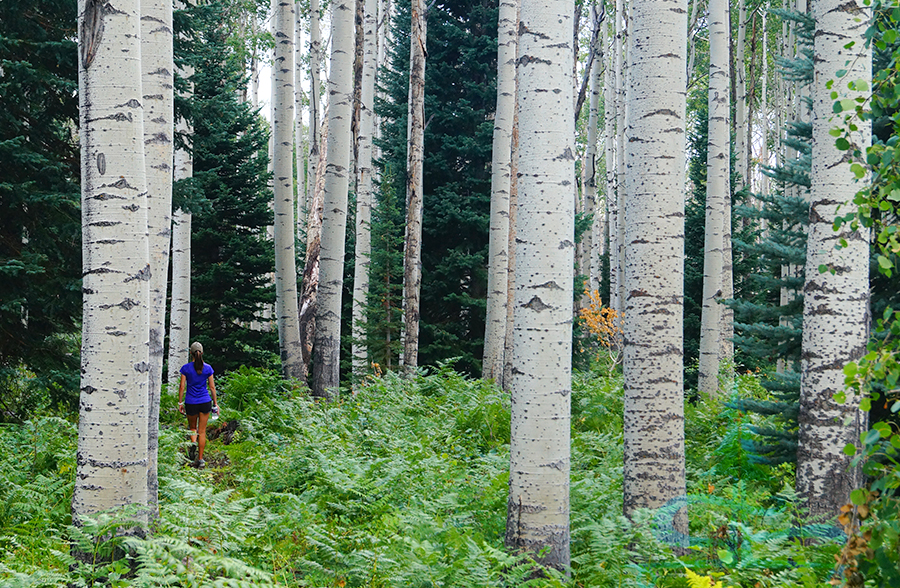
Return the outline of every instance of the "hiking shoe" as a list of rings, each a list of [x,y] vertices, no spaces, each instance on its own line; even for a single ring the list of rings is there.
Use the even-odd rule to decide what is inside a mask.
[[[204,469],[206,465],[206,461],[202,459],[201,459],[196,462],[196,467],[199,469]]]
[[[196,460],[197,456],[198,448],[196,444],[191,444],[188,448],[187,454],[188,460],[192,462]]]

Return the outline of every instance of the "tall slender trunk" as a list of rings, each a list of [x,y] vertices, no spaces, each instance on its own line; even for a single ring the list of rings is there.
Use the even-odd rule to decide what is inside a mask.
[[[295,239],[293,173],[294,66],[293,29],[295,17],[293,0],[277,0],[274,4],[275,59],[273,65],[274,74],[272,120],[273,131],[274,211],[275,277],[277,308],[277,321],[283,374],[287,378],[301,378],[303,372],[300,346],[297,280],[295,253]]]
[[[305,134],[305,128],[303,122],[303,113],[305,105],[305,95],[302,87],[303,73],[303,26],[305,14],[295,5],[294,32],[294,144],[296,161],[295,218],[298,239],[302,239],[305,234],[306,220],[306,212],[308,208],[306,171],[306,164],[308,153],[308,140]]]
[[[304,381],[308,381],[309,372],[316,330],[315,326],[316,306],[319,282],[319,269],[321,242],[321,233],[324,202],[324,158],[327,154],[327,145],[319,152],[319,163],[317,167],[317,176],[312,179],[313,190],[307,218],[306,253],[299,306],[300,316],[300,325],[301,349],[303,361],[303,372],[300,377]]]
[[[541,1],[523,0],[519,25],[518,94],[520,144],[519,149],[518,210],[516,233],[516,260],[514,338],[509,492],[506,531],[507,548],[531,551],[541,563],[564,571],[570,564],[569,509],[571,357],[573,299],[574,225],[574,126],[572,68],[572,0]]]
[[[629,32],[626,28],[625,0],[616,0],[616,60],[615,75],[616,97],[616,126],[617,138],[616,163],[617,185],[615,219],[611,213],[611,223],[615,222],[615,232],[616,240],[615,247],[610,243],[611,304],[620,316],[624,315],[625,303],[625,279],[624,275],[625,255],[625,231],[624,218],[626,170],[625,166],[626,148],[626,69],[628,65],[625,60],[626,40]]]
[[[417,366],[419,331],[421,272],[421,248],[423,205],[423,184],[426,44],[427,34],[427,16],[424,0],[412,0],[410,47],[410,82],[408,112],[409,126],[407,156],[407,192],[406,197],[407,209],[404,251],[404,306],[403,361],[404,370],[408,373],[414,372]]]
[[[373,136],[375,129],[375,119],[374,106],[377,50],[376,46],[377,0],[365,0],[363,20],[363,66],[360,96],[360,123],[357,176],[356,248],[355,255],[353,305],[353,374],[356,379],[361,378],[368,370],[368,351],[366,343],[366,309],[369,290],[369,273],[371,250],[371,211],[373,199]]]
[[[604,84],[605,145],[606,194],[604,200],[604,212],[603,229],[601,233],[603,250],[598,253],[602,256],[606,254],[608,261],[612,262],[612,252],[615,236],[615,221],[612,214],[616,207],[616,194],[617,190],[616,181],[616,107],[614,78],[615,52],[614,48],[610,48],[610,19],[606,19],[602,31],[602,40],[604,47],[608,49],[605,67]],[[595,272],[598,282],[594,288],[599,290],[602,271],[602,259],[598,258]],[[607,300],[607,305],[615,309],[611,300]],[[612,286],[609,293],[612,295]]]
[[[82,517],[128,505],[147,506],[148,489],[148,405],[150,268],[147,229],[147,208],[141,76],[140,9],[138,0],[122,0],[113,8],[93,0],[80,0],[78,8],[79,48],[79,96],[82,185],[83,307],[81,362],[81,386],[77,465],[72,502],[73,521],[77,524]],[[136,517],[147,520],[146,510]]]
[[[639,508],[656,508],[685,496],[684,426],[682,344],[683,327],[684,171],[685,165],[686,1],[649,0],[632,4],[629,56],[628,128],[625,219],[626,236],[624,359],[624,508],[627,516]],[[676,517],[676,529],[686,532],[686,513],[682,510]]]
[[[720,339],[725,335],[721,331],[723,325],[721,319],[723,287],[724,245],[726,200],[730,200],[730,147],[729,124],[730,115],[728,0],[709,0],[709,35],[710,41],[708,108],[709,112],[707,168],[706,214],[704,248],[704,271],[698,389],[707,394],[715,396],[719,389]]]
[[[502,387],[504,369],[508,287],[509,283],[509,259],[510,169],[512,153],[512,132],[516,93],[515,65],[516,49],[517,0],[501,0],[499,6],[497,99],[493,133],[488,275],[488,291],[486,311],[486,327],[483,360],[483,378],[493,379]]]
[[[309,169],[307,177],[307,201],[312,204],[318,176],[317,169],[320,158],[321,132],[320,125],[321,105],[320,70],[321,56],[320,7],[319,0],[310,0],[310,90],[308,162]]]
[[[144,111],[144,164],[148,191],[147,208],[150,260],[150,281],[149,336],[150,362],[148,396],[148,501],[155,514],[158,495],[157,462],[159,427],[159,406],[161,393],[165,331],[165,318],[172,217],[172,177],[174,117],[174,75],[172,16],[172,2],[163,0],[141,0],[141,15],[142,95]]]
[[[746,9],[746,0],[739,0],[738,12],[737,37],[734,60],[735,107],[734,134],[735,138],[736,164],[740,179],[739,184],[740,189],[750,181],[746,174],[748,157],[747,152],[748,147],[747,126],[747,100],[745,55],[747,10]]]
[[[816,22],[813,97],[813,132],[810,215],[805,277],[797,477],[797,491],[807,506],[810,517],[832,519],[849,500],[850,491],[861,486],[863,480],[860,468],[850,466],[850,458],[842,452],[846,444],[858,442],[867,427],[867,413],[858,410],[858,398],[849,398],[845,404],[837,404],[832,397],[844,389],[843,366],[864,355],[869,334],[869,231],[861,226],[855,231],[846,223],[839,231],[832,230],[835,216],[855,214],[854,194],[862,187],[846,160],[856,149],[864,153],[871,141],[871,122],[854,119],[857,129],[851,136],[851,149],[839,152],[828,132],[834,126],[832,89],[844,100],[866,97],[868,93],[848,90],[846,80],[871,81],[871,46],[865,42],[864,35],[871,16],[871,7],[855,1],[819,0],[812,4]],[[829,80],[841,79],[838,69],[848,70],[843,80],[830,87]],[[837,247],[843,239],[847,245]],[[828,270],[820,274],[822,265]]]
[[[192,213],[179,209],[173,214],[173,228],[171,261],[172,267],[172,285],[170,309],[168,362],[168,381],[170,392],[174,393],[174,388],[180,381],[179,367],[189,358],[190,333],[191,287],[191,235]],[[193,161],[190,146],[192,134],[192,127],[186,119],[182,118],[176,122],[176,129],[188,143],[188,148],[177,149],[174,154],[174,181],[193,177]],[[192,67],[187,66],[178,73],[183,79],[190,80],[194,72]],[[189,88],[185,94],[186,99],[190,97],[193,91],[189,81]]]
[[[593,27],[591,52],[594,56],[590,72],[590,85],[589,110],[587,134],[587,143],[585,151],[583,168],[584,200],[584,213],[592,219],[591,227],[582,238],[582,256],[581,269],[588,276],[587,287],[591,290],[597,281],[592,261],[595,247],[595,226],[599,224],[596,218],[597,212],[597,156],[599,121],[599,108],[601,88],[601,74],[603,70],[604,48],[600,37],[600,28],[605,26],[602,14],[598,11],[597,6],[593,5],[591,11]]]
[[[331,65],[329,80],[328,127],[328,139],[324,191],[324,205],[321,236],[320,263],[320,276],[316,307],[316,328],[312,389],[313,396],[334,399],[338,394],[340,358],[341,308],[351,145],[351,124],[353,104],[353,65],[355,45],[355,2],[348,0],[338,0],[332,4],[332,42]]]

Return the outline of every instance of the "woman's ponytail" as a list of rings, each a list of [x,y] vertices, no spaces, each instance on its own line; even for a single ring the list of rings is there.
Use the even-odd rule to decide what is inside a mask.
[[[202,345],[198,342],[194,342],[190,347],[190,353],[193,360],[193,366],[195,370],[198,375],[202,375],[203,371],[204,362],[203,361],[203,349]]]

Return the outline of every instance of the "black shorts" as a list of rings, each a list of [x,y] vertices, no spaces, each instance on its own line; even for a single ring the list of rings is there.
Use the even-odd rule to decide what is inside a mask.
[[[208,414],[211,412],[212,406],[212,401],[207,401],[206,403],[195,404],[185,403],[185,411],[186,415],[192,416],[197,415],[201,413]]]

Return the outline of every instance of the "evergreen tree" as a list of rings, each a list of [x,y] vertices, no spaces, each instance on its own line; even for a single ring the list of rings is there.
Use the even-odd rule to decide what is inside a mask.
[[[497,7],[486,0],[456,0],[430,8],[428,31],[428,65],[426,69],[424,199],[419,366],[458,356],[456,368],[474,375],[480,374],[484,331],[490,190],[490,170],[493,123],[491,117],[495,107]],[[378,101],[376,111],[383,118],[381,170],[392,170],[390,193],[383,182],[381,198],[405,193],[405,174],[396,170],[405,170],[409,57],[409,7],[397,5],[391,67],[381,79],[388,99]],[[382,238],[373,234],[373,265]],[[394,268],[391,274],[402,279],[402,269]]]
[[[0,4],[0,411],[9,416],[21,415],[30,408],[22,397],[11,398],[19,369],[23,367],[35,374],[32,384],[50,390],[53,401],[74,404],[78,397],[78,354],[74,336],[81,313],[81,273],[80,164],[76,132],[78,121],[77,81],[76,10],[75,2],[55,0],[22,1],[7,0]]]
[[[225,16],[222,2],[190,7],[176,19],[176,31],[180,25],[184,37],[176,44],[176,57],[193,65],[193,97],[179,105],[193,119],[194,178],[177,184],[175,207],[193,209],[192,260],[192,339],[202,340],[217,371],[232,369],[244,364],[267,364],[278,350],[276,332],[250,327],[260,318],[263,307],[274,302],[274,291],[268,277],[274,268],[273,250],[265,235],[265,229],[271,222],[272,193],[268,187],[267,128],[249,104],[238,101],[239,92],[246,84],[240,61],[229,42],[228,32],[222,26]]]

